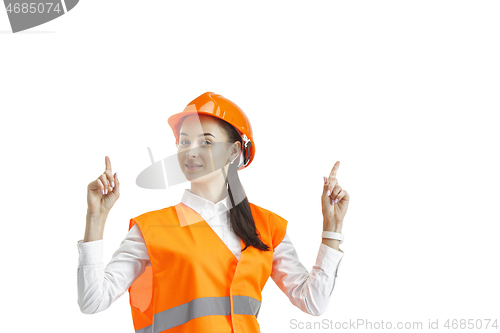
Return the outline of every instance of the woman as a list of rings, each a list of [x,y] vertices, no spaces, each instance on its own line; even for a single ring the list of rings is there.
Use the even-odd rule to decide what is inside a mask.
[[[310,274],[302,265],[286,231],[287,221],[278,215],[248,201],[236,171],[247,167],[253,159],[255,150],[250,122],[245,114],[237,105],[220,95],[208,92],[194,99],[184,111],[170,117],[168,121],[175,135],[180,169],[191,184],[191,189],[185,191],[180,204],[143,214],[130,220],[129,232],[104,271],[102,261],[102,236],[107,215],[120,194],[120,183],[116,174],[112,175],[110,159],[106,156],[106,171],[88,186],[87,228],[84,239],[78,242],[80,264],[78,269],[79,305],[83,313],[97,313],[107,308],[128,289],[135,332],[260,332],[257,317],[262,299],[261,292],[269,275],[295,306],[312,315],[320,315],[325,311],[334,286],[338,265],[343,255],[338,245],[342,240],[341,230],[349,199],[348,193],[340,187],[335,176],[340,162],[335,164],[328,178],[324,177],[322,200],[323,222],[323,238],[316,263]]]

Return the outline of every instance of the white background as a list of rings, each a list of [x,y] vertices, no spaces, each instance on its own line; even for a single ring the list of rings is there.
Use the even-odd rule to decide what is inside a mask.
[[[3,327],[26,331],[38,328],[58,332],[134,332],[127,292],[102,313],[82,315],[77,303],[77,241],[85,236],[86,186],[104,171],[106,154],[122,183],[122,194],[110,213],[104,233],[104,263],[108,262],[127,232],[130,218],[178,203],[187,182],[168,190],[146,190],[135,185],[136,176],[151,163],[147,147],[151,147],[156,160],[175,153],[174,136],[166,120],[200,94],[210,90],[231,99],[245,111],[253,125],[256,150],[255,161],[239,174],[250,201],[289,220],[288,231],[303,264],[311,270],[321,242],[322,220],[321,205],[322,177],[328,175],[336,161],[340,161],[339,182],[352,196],[344,223],[344,255],[327,312],[318,318],[296,309],[270,278],[263,292],[263,304],[258,318],[262,332],[328,331],[293,329],[290,322],[354,321],[361,318],[376,323],[415,321],[439,320],[440,329],[447,319],[499,319],[499,291],[499,131],[500,45],[500,4],[495,1],[258,1],[81,1],[71,12],[55,20],[21,33],[12,34],[6,12],[0,10],[0,94],[2,158],[2,303],[7,309]]]

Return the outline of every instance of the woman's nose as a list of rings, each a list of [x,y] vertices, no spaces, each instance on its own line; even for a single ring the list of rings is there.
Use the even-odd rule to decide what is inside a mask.
[[[186,153],[187,156],[192,157],[197,157],[199,155],[198,148],[199,147],[195,147],[195,148],[188,149]]]

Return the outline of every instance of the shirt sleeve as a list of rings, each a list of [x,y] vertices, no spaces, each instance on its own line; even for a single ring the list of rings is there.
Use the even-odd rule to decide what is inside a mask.
[[[336,280],[338,267],[344,253],[321,243],[315,264],[310,272],[305,268],[299,260],[297,253],[287,232],[281,243],[274,249],[273,258],[273,264],[271,277],[277,285],[288,297],[292,304],[304,312],[312,315],[319,316],[326,311]]]
[[[147,266],[151,265],[146,245],[140,230],[135,223],[127,234],[120,246],[113,255],[112,258],[105,268],[103,262],[103,239],[89,242],[78,241],[77,245],[79,253],[79,260],[77,274],[78,296],[78,302],[81,312],[87,314],[92,314],[105,310],[117,299],[126,292],[131,285],[145,270]]]

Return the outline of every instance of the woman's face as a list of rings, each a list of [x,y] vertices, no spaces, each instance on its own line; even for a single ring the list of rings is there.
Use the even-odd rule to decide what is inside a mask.
[[[186,177],[189,181],[204,182],[220,175],[214,172],[224,167],[234,159],[237,155],[239,144],[235,145],[229,143],[225,133],[219,126],[214,118],[210,116],[197,114],[188,116],[182,122],[179,135],[178,158],[180,167]]]

